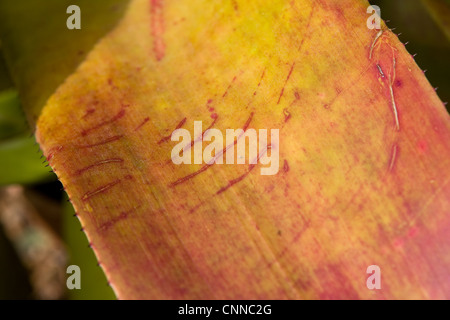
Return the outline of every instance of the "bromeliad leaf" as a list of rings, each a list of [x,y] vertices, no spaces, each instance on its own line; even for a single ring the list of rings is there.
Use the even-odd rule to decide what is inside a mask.
[[[36,136],[49,162],[64,185],[118,298],[450,298],[450,254],[448,209],[450,205],[450,119],[442,103],[402,43],[383,24],[382,31],[367,29],[367,0],[321,1],[190,1],[133,0],[120,24],[97,44],[82,63],[52,95],[39,115]],[[279,150],[281,171],[275,176],[262,176],[249,165],[174,165],[170,155],[174,143],[167,138],[176,127],[192,128],[195,120],[210,122],[211,128],[280,129],[280,143],[269,147]],[[368,290],[365,280],[367,267],[376,264],[382,269],[384,288],[379,291]],[[203,134],[188,145],[196,146]],[[29,95],[29,102],[40,100]]]

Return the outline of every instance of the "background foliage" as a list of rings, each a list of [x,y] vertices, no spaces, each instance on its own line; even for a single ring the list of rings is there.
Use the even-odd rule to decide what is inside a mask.
[[[14,183],[25,186],[24,192],[28,199],[38,210],[45,222],[62,242],[68,253],[67,265],[74,264],[80,266],[82,273],[82,290],[67,291],[59,298],[68,299],[110,299],[115,297],[108,285],[83,232],[79,232],[81,227],[55,176],[43,160],[23,114],[18,96],[13,83],[13,75],[9,74],[4,60],[0,58],[0,184],[3,188]],[[449,24],[450,1],[444,0],[437,1],[433,0],[382,0],[370,2],[381,7],[381,15],[390,28],[395,28],[395,33],[402,33],[398,36],[404,43],[408,42],[407,47],[410,53],[417,53],[416,60],[419,66],[427,71],[426,75],[433,86],[439,88],[438,93],[442,101],[450,101],[450,83],[448,75],[450,71],[448,60],[450,55]],[[25,266],[18,245],[10,240],[0,227],[0,299],[33,299],[39,296],[30,278],[30,268]],[[54,48],[49,54],[61,57],[61,52]],[[56,21],[65,21],[65,10]],[[53,38],[44,40],[50,42]]]

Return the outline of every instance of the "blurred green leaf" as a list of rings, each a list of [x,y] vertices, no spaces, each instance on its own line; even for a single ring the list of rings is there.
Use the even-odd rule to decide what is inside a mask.
[[[111,300],[116,299],[112,289],[107,284],[107,280],[102,270],[97,264],[97,260],[92,249],[88,247],[89,243],[84,233],[80,231],[81,226],[79,220],[73,216],[75,212],[71,204],[66,202],[63,212],[63,232],[68,248],[70,256],[70,264],[79,266],[81,271],[81,290],[69,290],[69,299],[80,300],[80,299],[87,300]]]
[[[28,128],[25,117],[20,104],[17,91],[11,89],[0,92],[0,140],[25,132]]]
[[[129,0],[30,0],[22,1],[0,0],[0,37],[6,61],[15,84],[20,93],[22,104],[27,111],[28,120],[32,123],[36,120],[45,102],[48,98],[85,57],[98,40],[112,28],[123,14]],[[81,10],[81,30],[69,30],[66,25],[66,21],[69,16],[66,12],[68,6],[77,4]]]
[[[19,184],[29,184],[56,178],[54,174],[49,172],[50,169],[45,167],[40,158],[40,153],[33,137],[19,136],[0,142],[0,185],[4,185],[16,183]]]

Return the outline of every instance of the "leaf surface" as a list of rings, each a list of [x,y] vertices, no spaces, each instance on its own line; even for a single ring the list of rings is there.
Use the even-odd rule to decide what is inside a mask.
[[[65,187],[111,284],[119,298],[239,298],[299,299],[336,298],[450,298],[450,222],[448,214],[450,198],[450,120],[444,106],[403,45],[383,24],[383,32],[366,28],[368,1],[353,0],[335,1],[188,1],[134,0],[120,24],[99,42],[79,67],[49,99],[38,120],[36,136],[46,156]],[[190,130],[193,142],[187,142],[187,153],[197,149],[201,137],[193,134],[194,121],[203,121],[203,128],[230,129],[280,129],[279,143],[270,142],[270,153],[280,152],[279,172],[273,176],[260,174],[261,165],[213,164],[174,165],[170,156],[175,143],[168,138],[176,127]],[[382,273],[382,290],[368,290],[366,268],[378,264]]]

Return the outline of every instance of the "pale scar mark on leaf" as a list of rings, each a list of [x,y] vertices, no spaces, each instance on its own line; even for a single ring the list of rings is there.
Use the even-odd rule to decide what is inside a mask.
[[[382,44],[386,44],[391,49],[392,55],[392,70],[389,70],[387,78],[388,82],[388,86],[391,100],[391,104],[395,125],[396,131],[400,131],[400,126],[399,115],[394,93],[393,86],[396,76],[396,49],[389,44],[389,40],[386,35],[386,41],[382,41],[385,35],[381,29],[375,37],[370,48],[369,55],[369,60],[372,60],[374,53],[374,49],[381,46]],[[386,75],[383,71],[378,59],[376,66],[380,75],[382,79],[386,79]]]
[[[396,80],[396,69],[397,65],[396,54],[397,49],[394,48],[389,42],[389,38],[386,36],[385,42],[384,40],[385,35],[381,29],[375,37],[370,48],[369,55],[369,60],[372,60],[375,54],[375,49],[380,47],[384,44],[388,46],[391,50],[392,56],[392,65],[387,72],[384,71],[380,63],[379,58],[376,63],[376,67],[381,78],[382,83],[386,83],[389,90],[390,101],[394,122],[395,131],[398,132],[400,131],[400,124],[398,108],[395,98],[395,93],[393,87]],[[388,172],[392,172],[394,168],[397,161],[399,148],[398,144],[394,142],[391,148],[391,153],[389,159],[388,168]]]
[[[380,30],[375,37],[370,48],[369,53],[369,60],[373,59],[372,58],[373,51],[376,44],[378,40],[381,36],[383,34],[383,30]]]
[[[396,144],[395,143],[392,147],[391,153],[391,157],[389,165],[389,171],[392,171],[394,168],[396,162],[398,150],[398,145]]]

